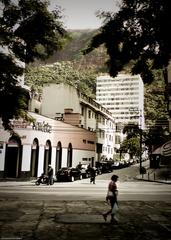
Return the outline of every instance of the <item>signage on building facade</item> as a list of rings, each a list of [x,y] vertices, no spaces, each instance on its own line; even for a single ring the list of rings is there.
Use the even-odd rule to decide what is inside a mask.
[[[34,124],[33,122],[32,129],[34,130],[38,130],[39,131],[51,133],[52,127],[52,126],[47,123],[43,122],[35,122]]]
[[[31,128],[34,130],[50,133],[51,133],[52,129],[52,126],[50,125],[46,122],[45,121],[41,122],[38,121],[33,123],[28,122],[22,119],[17,119],[19,120],[13,120],[12,119],[11,124],[13,128],[18,128],[23,129],[32,127]]]

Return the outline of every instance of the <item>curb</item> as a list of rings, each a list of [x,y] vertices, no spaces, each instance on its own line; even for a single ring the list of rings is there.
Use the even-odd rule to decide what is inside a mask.
[[[153,182],[167,184],[171,184],[171,180],[167,181],[168,180],[157,180],[147,179],[140,177],[136,177],[135,179],[140,181]]]

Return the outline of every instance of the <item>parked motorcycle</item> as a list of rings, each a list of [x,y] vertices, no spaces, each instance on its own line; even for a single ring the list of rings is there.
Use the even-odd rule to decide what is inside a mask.
[[[43,173],[42,173],[40,177],[38,177],[35,183],[37,185],[44,184],[48,184],[48,176]]]

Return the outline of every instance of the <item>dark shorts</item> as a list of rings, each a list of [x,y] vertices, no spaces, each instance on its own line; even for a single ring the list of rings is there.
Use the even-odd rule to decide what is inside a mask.
[[[117,200],[115,196],[114,197],[110,196],[108,198],[110,202],[111,208],[113,208],[114,204],[117,203]]]

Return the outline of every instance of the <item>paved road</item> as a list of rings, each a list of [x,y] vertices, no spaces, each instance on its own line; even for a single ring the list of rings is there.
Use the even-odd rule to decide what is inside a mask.
[[[110,224],[109,219],[105,223],[102,217],[103,212],[109,209],[109,207],[105,201],[88,201],[72,201],[68,199],[64,201],[44,200],[17,200],[5,198],[0,201],[0,239],[3,240],[7,239],[40,240],[86,240],[157,240],[171,240],[171,203],[158,201],[124,201],[119,203],[119,212],[118,214],[119,224],[117,225]]]
[[[34,182],[0,182],[0,240],[10,239],[17,240],[70,240],[143,240],[171,240],[171,185],[158,183],[137,181],[133,181],[133,177],[136,168],[131,168],[128,170],[133,172],[131,176],[127,171],[119,171],[120,179],[118,183],[119,193],[119,214],[118,212],[119,225],[113,225],[109,223],[110,219],[105,223],[102,217],[102,213],[110,208],[104,200],[108,182],[110,178],[110,174],[106,174],[97,177],[95,185],[89,183],[89,179],[86,179],[72,183],[56,183],[52,186],[35,186]],[[128,173],[129,179],[127,178]]]
[[[0,182],[0,199],[4,197],[22,199],[40,199],[45,200],[49,199],[54,200],[68,200],[66,199],[75,200],[104,200],[106,195],[107,190],[108,180],[96,180],[96,184],[90,184],[88,179],[84,179],[82,180],[76,181],[72,183],[68,182],[64,183],[56,183],[51,186],[43,185],[37,186],[32,182]],[[127,182],[118,182],[119,196],[118,195],[119,201],[127,201],[131,200],[135,201],[137,200],[152,201],[158,200],[159,201],[171,201],[171,184],[165,184],[153,182],[149,182],[135,181],[131,182]]]

